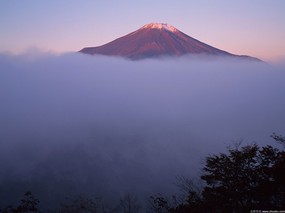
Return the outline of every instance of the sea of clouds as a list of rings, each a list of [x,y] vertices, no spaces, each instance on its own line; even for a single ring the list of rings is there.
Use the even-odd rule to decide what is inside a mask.
[[[0,206],[14,203],[29,189],[47,206],[57,205],[67,198],[79,195],[90,197],[101,197],[107,200],[117,199],[127,194],[137,195],[141,198],[154,193],[172,193],[175,188],[174,184],[176,176],[199,177],[206,156],[223,152],[231,145],[242,140],[244,145],[255,142],[261,146],[267,144],[275,146],[274,142],[270,137],[271,133],[285,134],[285,83],[285,67],[269,64],[217,58],[207,58],[187,57],[176,59],[130,61],[118,58],[104,57],[94,57],[77,53],[59,55],[45,54],[33,55],[27,54],[15,56],[0,54]]]

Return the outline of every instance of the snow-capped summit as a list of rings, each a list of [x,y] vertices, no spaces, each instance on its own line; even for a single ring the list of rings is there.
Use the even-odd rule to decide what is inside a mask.
[[[180,56],[188,54],[200,54],[207,55],[224,56],[251,59],[258,60],[251,57],[245,56],[238,56],[230,53],[211,46],[204,43],[185,34],[174,27],[168,24],[160,23],[151,23],[145,25],[137,30],[129,34],[119,38],[113,41],[98,47],[89,47],[83,48],[80,52],[93,55],[99,54],[103,55],[114,56],[118,56],[134,60],[148,58],[155,58],[163,56]]]
[[[142,29],[163,29],[173,32],[177,31],[177,29],[171,25],[170,25],[166,23],[149,23],[151,24],[147,24],[142,27]]]

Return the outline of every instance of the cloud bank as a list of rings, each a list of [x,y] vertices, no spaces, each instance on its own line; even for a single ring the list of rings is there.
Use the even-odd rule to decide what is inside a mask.
[[[18,56],[9,56],[2,54],[0,58],[0,168],[0,198],[0,206],[15,200],[27,190],[31,190],[47,205],[56,205],[66,198],[80,194],[111,199],[120,197],[127,193],[146,195],[157,192],[166,193],[173,190],[173,184],[176,175],[199,176],[205,155],[226,150],[226,146],[242,139],[247,143],[255,141],[261,145],[273,143],[269,137],[273,131],[284,135],[285,113],[284,84],[285,74],[283,66],[276,67],[263,63],[253,63],[220,59],[216,60],[185,58],[174,60],[146,60],[134,62],[110,57],[95,57],[78,54],[68,54],[57,56],[45,54],[35,58],[26,55]]]

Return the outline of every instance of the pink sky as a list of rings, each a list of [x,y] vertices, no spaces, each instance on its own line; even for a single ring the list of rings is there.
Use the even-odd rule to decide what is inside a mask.
[[[149,0],[137,2],[125,0],[119,2],[103,1],[88,1],[80,2],[73,0],[51,1],[32,0],[20,1],[12,0],[1,3],[0,12],[0,52],[10,52],[19,53],[34,48],[46,51],[61,52],[77,51],[84,47],[101,45],[138,29],[143,25],[152,22],[160,22],[169,23],[188,35],[208,44],[235,54],[243,54],[258,57],[264,60],[272,60],[285,59],[285,1],[281,0],[269,1],[265,0],[239,1],[232,2],[224,0],[210,1],[183,1],[175,2],[170,0],[153,2]]]

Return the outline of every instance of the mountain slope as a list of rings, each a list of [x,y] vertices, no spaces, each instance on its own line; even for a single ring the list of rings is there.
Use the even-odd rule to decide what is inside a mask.
[[[237,56],[222,50],[216,48],[199,41],[183,33],[177,29],[172,26],[167,24],[156,23],[152,23],[143,26],[143,27],[125,36],[119,38],[113,41],[101,46],[95,47],[89,47],[83,48],[80,52],[93,55],[98,54],[112,56],[119,56],[124,57],[135,60],[138,59],[166,56],[181,56],[187,54],[203,54],[210,55],[227,56],[242,57],[251,59],[255,59],[248,56]]]

